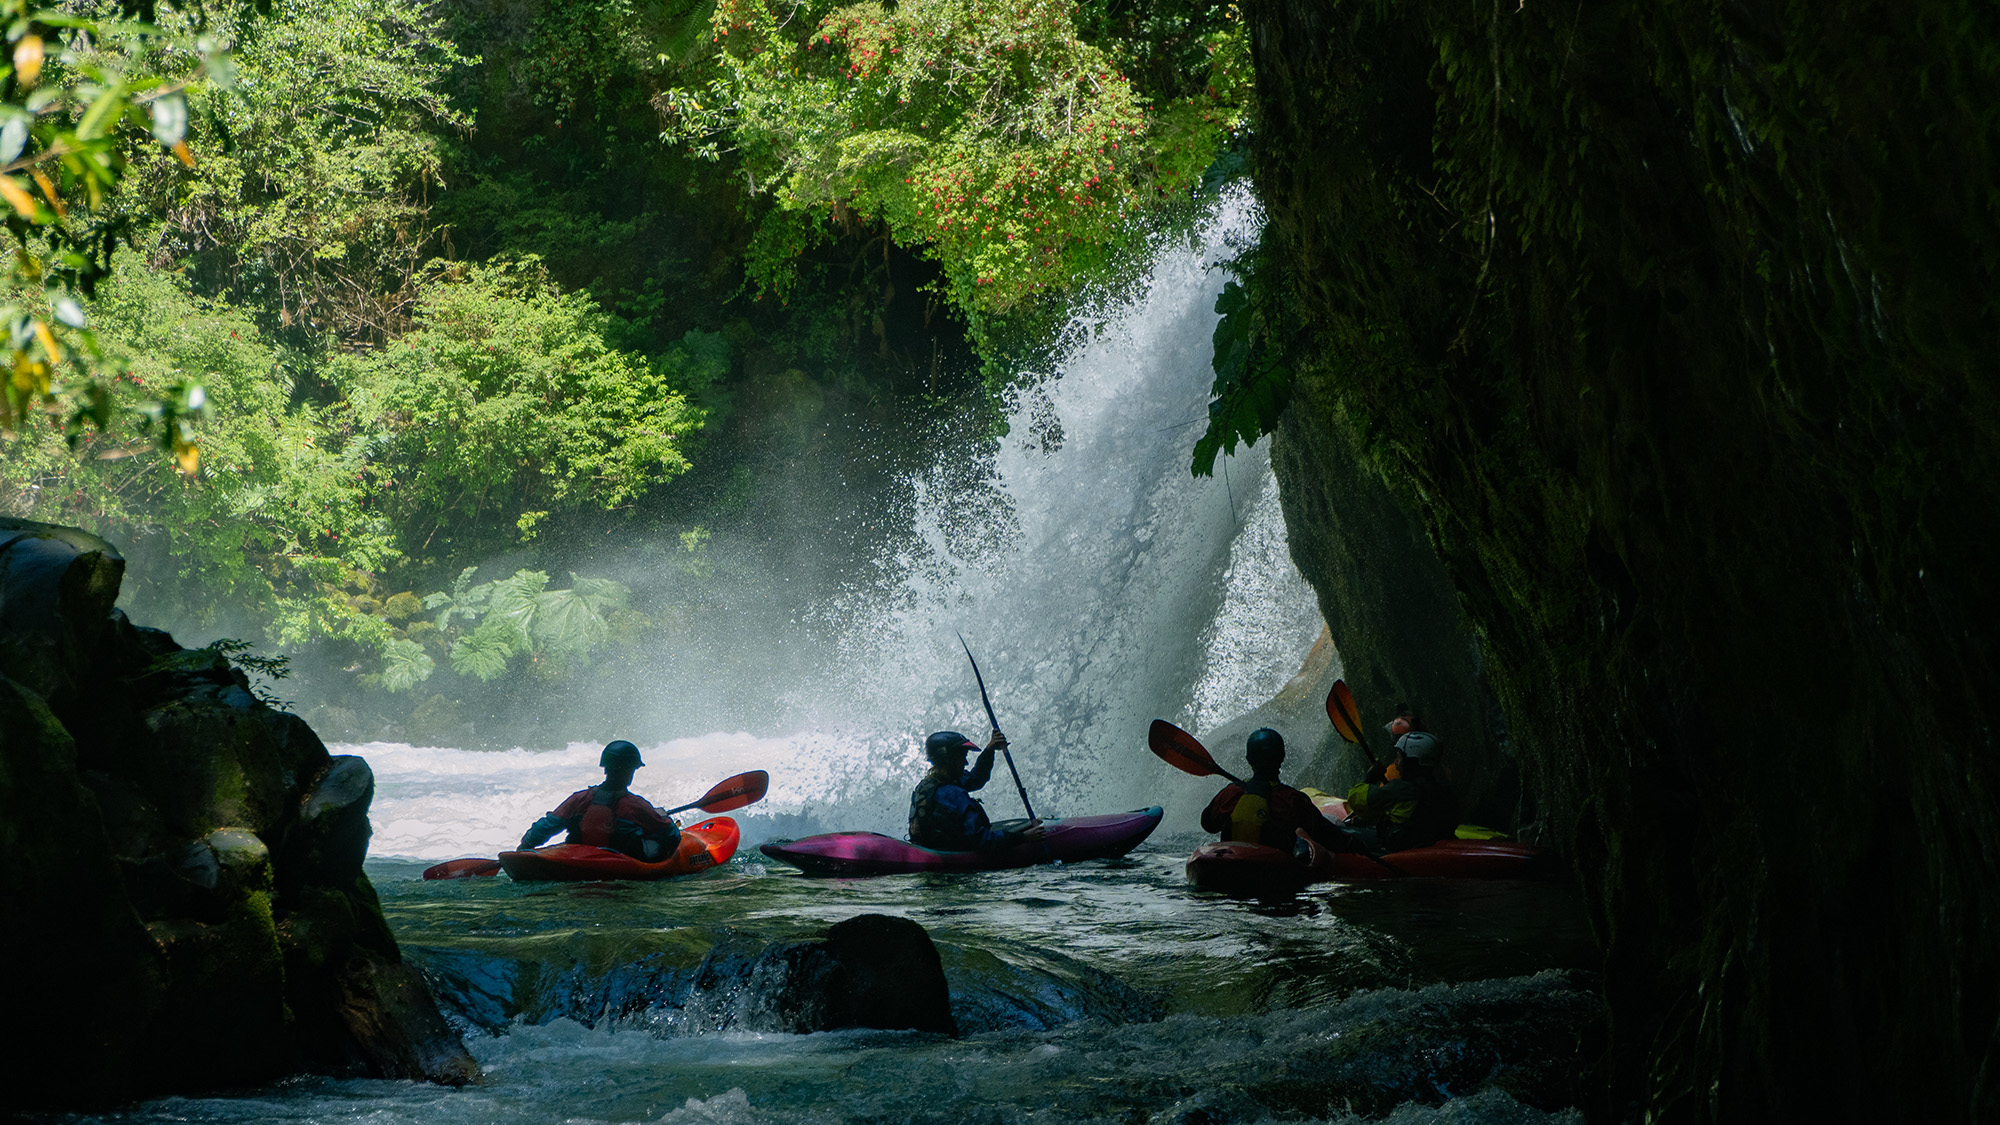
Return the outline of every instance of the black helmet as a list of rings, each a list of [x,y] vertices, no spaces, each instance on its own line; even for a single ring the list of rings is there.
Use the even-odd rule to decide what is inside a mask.
[[[1246,742],[1246,758],[1254,769],[1267,764],[1274,766],[1282,762],[1285,754],[1284,740],[1278,732],[1269,728],[1260,728],[1250,734]]]
[[[939,731],[928,736],[925,743],[924,751],[926,758],[934,764],[950,754],[963,749],[976,749],[975,744],[961,733],[954,731]]]
[[[600,757],[600,767],[609,770],[619,765],[627,765],[634,769],[644,766],[638,747],[631,742],[624,740],[615,740],[606,745]]]

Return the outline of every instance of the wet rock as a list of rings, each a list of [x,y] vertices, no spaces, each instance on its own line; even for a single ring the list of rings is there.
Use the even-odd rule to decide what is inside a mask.
[[[355,960],[341,975],[341,1002],[338,1010],[351,1040],[362,1054],[366,1073],[420,1075],[440,1084],[459,1086],[478,1080],[480,1070],[457,1036],[446,1023],[421,975],[412,966],[364,958]]]
[[[13,518],[0,518],[0,672],[35,692],[60,712],[75,703],[99,635],[106,631],[125,565],[121,554],[109,543],[83,531]]]
[[[766,1015],[785,1031],[806,1032],[858,1027],[957,1034],[940,953],[922,926],[907,919],[867,913],[834,925],[822,941],[775,944],[752,966],[749,990],[764,1000]]]
[[[359,758],[333,758],[304,722],[256,700],[244,676],[219,652],[182,649],[164,632],[136,626],[112,608],[124,564],[113,547],[82,532],[0,519],[0,844],[9,858],[0,868],[0,964],[7,967],[9,1008],[35,1021],[34,1033],[0,1056],[0,1087],[10,1105],[69,1106],[273,1079],[299,1069],[464,1083],[478,1072],[414,971],[404,964],[362,868],[373,775]]]

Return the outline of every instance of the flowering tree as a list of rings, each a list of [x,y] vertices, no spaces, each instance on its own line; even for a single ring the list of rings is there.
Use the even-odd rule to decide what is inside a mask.
[[[797,256],[837,223],[879,223],[898,243],[921,248],[941,264],[948,297],[972,315],[1004,313],[1037,295],[1064,289],[1099,263],[1137,207],[1190,186],[1212,159],[1227,131],[1239,125],[1248,88],[1247,56],[1238,24],[1209,37],[1212,76],[1205,95],[1163,107],[1150,105],[1107,51],[1078,37],[1075,5],[1067,0],[913,0],[834,6],[799,0],[720,0],[713,16],[719,71],[705,90],[673,89],[661,101],[671,126],[666,136],[708,155],[737,154],[752,193],[769,191],[777,201],[751,250],[750,276],[767,291],[786,293]]]

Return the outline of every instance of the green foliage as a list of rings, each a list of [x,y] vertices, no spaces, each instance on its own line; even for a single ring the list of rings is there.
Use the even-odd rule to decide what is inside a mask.
[[[205,645],[201,651],[219,654],[251,677],[252,690],[256,697],[267,705],[279,710],[289,710],[293,703],[279,698],[273,693],[276,683],[289,677],[291,673],[290,657],[284,654],[265,656],[254,654],[250,643],[239,638],[220,638]]]
[[[169,35],[149,24],[118,18],[90,19],[71,10],[39,10],[23,0],[0,0],[9,51],[0,65],[0,190],[13,251],[0,303],[0,325],[7,333],[9,377],[0,398],[0,431],[14,433],[44,418],[76,440],[88,424],[104,431],[121,405],[116,402],[121,365],[87,325],[84,303],[107,273],[127,220],[106,206],[107,196],[125,179],[135,150],[165,147],[186,164],[194,160],[186,141],[188,95],[200,95],[205,77],[227,83],[229,64],[213,38]],[[206,397],[198,384],[176,386],[137,404],[157,444],[172,453],[183,472],[193,472],[200,457],[187,423]],[[178,65],[164,70],[155,63],[171,55]]]
[[[398,483],[378,500],[412,553],[443,548],[461,551],[503,546],[521,534],[524,515],[622,506],[688,469],[687,449],[703,422],[703,412],[686,401],[726,370],[726,357],[709,334],[698,334],[657,360],[617,350],[608,340],[612,322],[587,295],[555,291],[536,262],[442,270],[427,281],[417,306],[416,328],[381,352],[343,358],[337,375],[351,402],[382,424],[375,462]]]
[[[73,450],[50,428],[24,433],[0,466],[0,476],[17,510],[40,518],[100,528],[129,544],[161,548],[175,570],[127,579],[160,612],[204,622],[222,605],[271,614],[274,635],[290,646],[313,636],[378,635],[379,624],[349,605],[355,575],[383,569],[400,557],[391,528],[366,504],[373,487],[365,440],[356,440],[356,419],[343,407],[292,406],[296,355],[268,343],[250,318],[226,303],[193,296],[178,278],[147,270],[135,258],[121,260],[97,301],[98,329],[108,351],[130,357],[121,381],[128,395],[144,400],[194,382],[214,391],[200,428],[205,457],[194,481],[147,453],[151,441],[136,416],[114,417],[108,429],[84,436]]]
[[[1167,118],[1154,114],[1108,52],[1079,37],[1070,5],[1047,0],[987,4],[973,0],[914,0],[896,5],[787,4],[780,0],[724,0],[714,12],[720,74],[705,90],[675,89],[663,99],[673,125],[666,135],[716,157],[729,145],[753,191],[770,191],[777,205],[750,256],[749,276],[768,291],[785,294],[791,265],[834,226],[880,223],[900,244],[921,247],[942,265],[947,296],[969,314],[1000,314],[1042,294],[1066,292],[1098,267],[1127,230],[1136,210],[1191,183],[1240,119],[1241,77],[1224,78],[1200,96],[1198,113]],[[1243,57],[1218,30],[1214,45],[1224,66]]]
[[[434,668],[434,662],[418,642],[407,638],[391,638],[383,643],[380,649],[382,668],[380,675],[380,684],[386,691],[395,692],[410,690],[417,684],[428,678]]]
[[[207,155],[192,169],[157,160],[139,167],[127,207],[137,220],[157,224],[151,252],[155,265],[189,264],[204,287],[268,308],[275,327],[293,327],[301,340],[329,333],[343,340],[381,342],[407,326],[418,270],[434,251],[426,197],[440,185],[442,136],[471,125],[438,90],[444,75],[468,62],[441,36],[435,15],[409,0],[275,0],[267,17],[227,10],[173,17],[178,22],[207,21],[212,34],[236,39],[236,86],[197,92],[189,101],[190,132]]]
[[[1190,471],[1197,476],[1211,475],[1217,455],[1234,451],[1239,442],[1248,445],[1274,430],[1291,396],[1292,362],[1287,345],[1297,346],[1278,325],[1297,322],[1274,312],[1273,307],[1281,298],[1251,269],[1254,253],[1238,260],[1236,267],[1242,281],[1229,281],[1214,305],[1221,318],[1213,333],[1212,365],[1215,375],[1207,429],[1194,446]]]
[[[630,610],[630,589],[612,580],[573,577],[569,590],[547,590],[548,574],[524,569],[509,577],[471,587],[468,582],[477,568],[466,568],[448,591],[434,593],[424,598],[425,607],[439,612],[435,620],[438,637],[447,642],[453,671],[487,682],[506,674],[514,656],[529,656],[545,674],[557,674],[587,663],[594,651],[618,634],[636,627],[640,619]]]

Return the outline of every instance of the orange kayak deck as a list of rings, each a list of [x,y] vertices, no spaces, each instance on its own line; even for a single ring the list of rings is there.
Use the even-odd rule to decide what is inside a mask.
[[[660,880],[702,871],[730,861],[739,846],[740,829],[731,817],[716,817],[682,829],[680,844],[674,855],[663,860],[649,863],[611,849],[577,844],[561,844],[525,851],[501,852],[498,862],[511,878],[518,881],[549,881]]]

